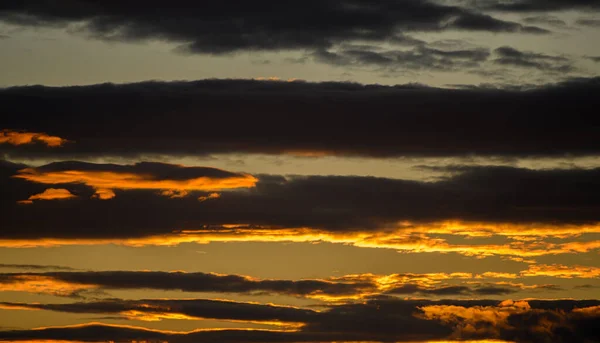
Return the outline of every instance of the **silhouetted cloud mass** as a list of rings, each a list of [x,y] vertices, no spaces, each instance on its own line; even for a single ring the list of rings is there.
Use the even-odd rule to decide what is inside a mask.
[[[600,101],[595,95],[600,89],[600,78],[590,78],[525,89],[508,90],[472,87],[468,89],[441,89],[415,85],[387,86],[340,83],[275,82],[242,80],[207,80],[191,82],[150,82],[116,85],[110,84],[76,87],[15,87],[0,90],[0,110],[8,114],[2,121],[6,129],[26,128],[34,132],[44,132],[75,142],[59,147],[0,144],[0,152],[10,157],[87,158],[114,156],[122,157],[167,155],[174,156],[205,155],[213,153],[322,154],[383,157],[402,156],[503,156],[522,157],[533,156],[596,155],[600,153],[596,139],[598,135],[598,118],[595,114]],[[496,49],[497,63],[558,72],[571,67],[563,57],[521,52],[509,47]],[[435,64],[438,58],[470,63],[486,56],[486,52],[465,50],[452,52],[426,52],[437,57],[429,61]],[[365,59],[370,63],[384,63],[378,56],[353,53],[350,62]],[[333,58],[332,63],[347,63],[343,54]],[[429,63],[427,58],[413,57],[414,63]]]

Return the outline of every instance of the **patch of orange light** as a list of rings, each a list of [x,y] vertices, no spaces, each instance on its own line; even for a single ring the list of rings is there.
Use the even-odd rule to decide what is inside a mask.
[[[51,294],[58,296],[70,296],[78,291],[98,288],[98,286],[89,284],[82,284],[63,281],[48,276],[34,275],[25,275],[17,275],[11,278],[10,282],[4,282],[0,283],[0,291],[9,291],[35,293]]]
[[[49,147],[59,147],[70,141],[56,136],[51,136],[45,133],[26,132],[22,132],[11,130],[3,129],[5,130],[0,130],[0,144],[10,144],[15,146],[33,144],[38,142],[44,144]]]
[[[218,193],[214,192],[206,196],[202,196],[197,199],[201,202],[203,202],[212,199],[216,199],[221,197],[222,196]]]
[[[66,189],[62,189],[48,188],[44,192],[30,196],[27,200],[24,200],[17,202],[23,204],[31,204],[35,200],[62,200],[69,199],[77,197]]]
[[[568,279],[575,278],[600,278],[600,268],[596,267],[590,267],[574,265],[575,266],[569,266],[557,264],[553,264],[551,265],[530,265],[528,269],[519,273],[523,276],[527,276],[531,277],[536,276],[544,276]]]
[[[256,227],[242,227],[225,229],[221,227],[220,229],[200,230],[184,230],[162,235],[137,238],[117,239],[54,239],[50,238],[31,240],[0,240],[0,247],[25,247],[71,245],[115,244],[129,246],[173,246],[183,243],[194,243],[203,244],[213,242],[283,242],[314,243],[325,242],[350,245],[363,248],[380,248],[396,250],[400,252],[411,253],[453,253],[480,258],[491,256],[526,257],[530,258],[539,256],[578,253],[592,251],[600,248],[600,241],[563,243],[535,242],[531,243],[518,241],[507,244],[451,244],[440,238],[432,238],[423,234],[419,235],[409,234],[403,231],[338,233],[316,230],[308,228],[288,229],[276,229]]]
[[[435,305],[419,307],[422,313],[415,313],[416,317],[429,320],[436,320],[448,325],[452,325],[454,329],[453,337],[457,338],[476,334],[480,335],[483,334],[495,338],[499,337],[499,330],[509,328],[508,317],[514,314],[519,314],[527,312],[531,310],[530,305],[525,301],[519,301],[505,300],[497,306],[479,306],[467,307],[452,305]]]
[[[92,198],[96,198],[102,200],[108,200],[113,198],[117,195],[111,189],[107,189],[99,188],[98,190],[97,188]]]
[[[250,188],[254,187],[258,179],[248,174],[241,174],[225,178],[200,177],[182,180],[172,180],[168,179],[158,180],[149,175],[101,171],[85,171],[79,170],[51,171],[47,172],[38,170],[34,168],[26,168],[21,170],[13,177],[24,179],[33,182],[47,184],[79,183],[87,185],[96,189],[97,197],[101,199],[109,199],[114,197],[113,189],[131,190],[132,189],[143,189],[167,191],[164,195],[185,194],[189,191],[209,191],[242,188]],[[172,193],[168,192],[170,189]]]

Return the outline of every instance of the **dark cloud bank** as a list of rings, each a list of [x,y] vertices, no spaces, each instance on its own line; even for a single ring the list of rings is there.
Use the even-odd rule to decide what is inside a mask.
[[[275,279],[262,279],[250,278],[239,275],[229,275],[197,272],[193,273],[171,272],[103,271],[68,272],[58,271],[41,273],[0,273],[0,283],[7,284],[20,284],[24,279],[41,278],[78,285],[92,285],[101,290],[122,289],[134,290],[139,289],[149,289],[171,291],[221,293],[234,293],[255,295],[266,294],[278,294],[297,297],[312,297],[321,296],[334,298],[335,297],[369,296],[374,294],[436,296],[495,296],[511,294],[522,290],[517,286],[500,286],[481,284],[474,286],[442,285],[430,286],[419,284],[417,280],[413,282],[399,283],[397,287],[385,291],[380,289],[373,277],[366,276],[355,280],[337,279],[326,280],[320,279],[289,280]],[[75,298],[84,296],[85,292],[75,287],[71,293],[63,291],[57,294]],[[396,276],[417,279],[424,276],[412,274],[400,274]]]
[[[151,39],[164,40],[181,44],[178,49],[189,53],[220,54],[242,51],[310,50],[327,49],[341,42],[354,41],[393,41],[402,37],[404,32],[421,32],[453,30],[500,32],[547,33],[547,31],[536,27],[498,19],[478,11],[474,8],[437,4],[431,1],[413,0],[378,1],[368,0],[310,0],[299,3],[292,2],[254,1],[231,0],[206,3],[201,6],[191,5],[185,1],[177,1],[168,7],[157,1],[145,1],[143,7],[136,1],[103,2],[80,0],[53,2],[29,0],[25,1],[3,1],[0,7],[0,21],[26,26],[43,27],[64,27],[70,24],[79,24],[70,31],[83,31],[92,37],[106,40],[135,41]]]
[[[200,202],[198,198],[209,194],[202,191],[192,191],[186,196],[179,198],[166,197],[153,189],[114,190],[117,196],[108,200],[93,199],[94,189],[80,183],[54,184],[53,188],[66,188],[77,197],[66,200],[40,200],[26,206],[17,202],[44,191],[50,186],[13,177],[25,166],[3,162],[0,178],[2,219],[1,238],[128,238],[170,233],[176,230],[208,229],[218,233],[222,224],[240,223],[274,228],[300,228],[307,227],[335,232],[374,230],[395,226],[398,221],[425,223],[456,219],[478,222],[559,224],[576,224],[595,223],[600,220],[600,169],[573,169],[533,170],[508,167],[453,167],[444,169],[449,175],[437,181],[428,182],[366,177],[338,176],[292,176],[258,175],[255,187],[223,191],[218,198]],[[84,165],[86,170],[107,170],[112,165],[60,162],[39,169],[72,170],[72,165]],[[144,164],[151,167],[146,173],[156,169],[154,164]],[[167,165],[159,170],[171,170]]]
[[[180,334],[152,331],[131,327],[117,327],[98,324],[70,327],[7,331],[0,332],[0,338],[7,340],[58,339],[93,341],[166,340],[170,342],[309,342],[358,341],[391,342],[437,340],[452,338],[457,340],[474,339],[501,339],[520,342],[590,342],[599,340],[597,328],[599,318],[597,310],[598,301],[530,301],[523,303],[489,301],[485,300],[469,301],[446,300],[442,301],[379,299],[357,304],[333,305],[320,312],[305,309],[279,308],[267,305],[243,304],[201,300],[149,300],[148,304],[158,306],[155,310],[139,306],[143,301],[119,301],[48,305],[25,305],[25,307],[80,313],[113,313],[134,308],[148,313],[153,311],[160,312],[160,306],[170,306],[175,313],[199,314],[211,318],[273,319],[283,321],[298,321],[307,324],[297,332],[286,332],[231,330],[203,331]],[[457,312],[457,316],[448,316],[448,310]]]
[[[0,90],[0,112],[5,113],[1,121],[2,129],[41,132],[71,140],[62,147],[50,148],[41,144],[21,145],[0,144],[0,152],[10,156],[33,157],[89,158],[102,156],[179,155],[204,155],[212,153],[266,153],[270,154],[318,152],[342,155],[383,157],[400,156],[542,156],[595,155],[599,153],[600,120],[596,114],[599,105],[600,79],[592,78],[526,89],[506,90],[479,88],[452,90],[409,85],[391,87],[342,83],[270,82],[243,80],[207,80],[191,82],[148,82],[118,85],[108,84],[78,87],[15,87]],[[568,68],[569,64],[560,57],[521,52],[504,46],[496,62],[545,69]]]

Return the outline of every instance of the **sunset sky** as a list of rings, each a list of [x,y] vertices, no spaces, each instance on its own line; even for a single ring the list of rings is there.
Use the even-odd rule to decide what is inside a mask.
[[[558,342],[581,343],[600,341],[600,0],[254,0],[188,1],[4,0],[0,2],[0,342],[255,342],[289,343],[344,342]]]

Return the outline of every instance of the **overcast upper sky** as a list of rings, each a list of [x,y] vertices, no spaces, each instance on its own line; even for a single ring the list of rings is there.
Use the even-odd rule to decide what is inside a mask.
[[[3,0],[0,7],[0,341],[21,342],[482,342],[600,342],[600,121],[597,114],[600,103],[600,0],[423,0],[187,1]]]

